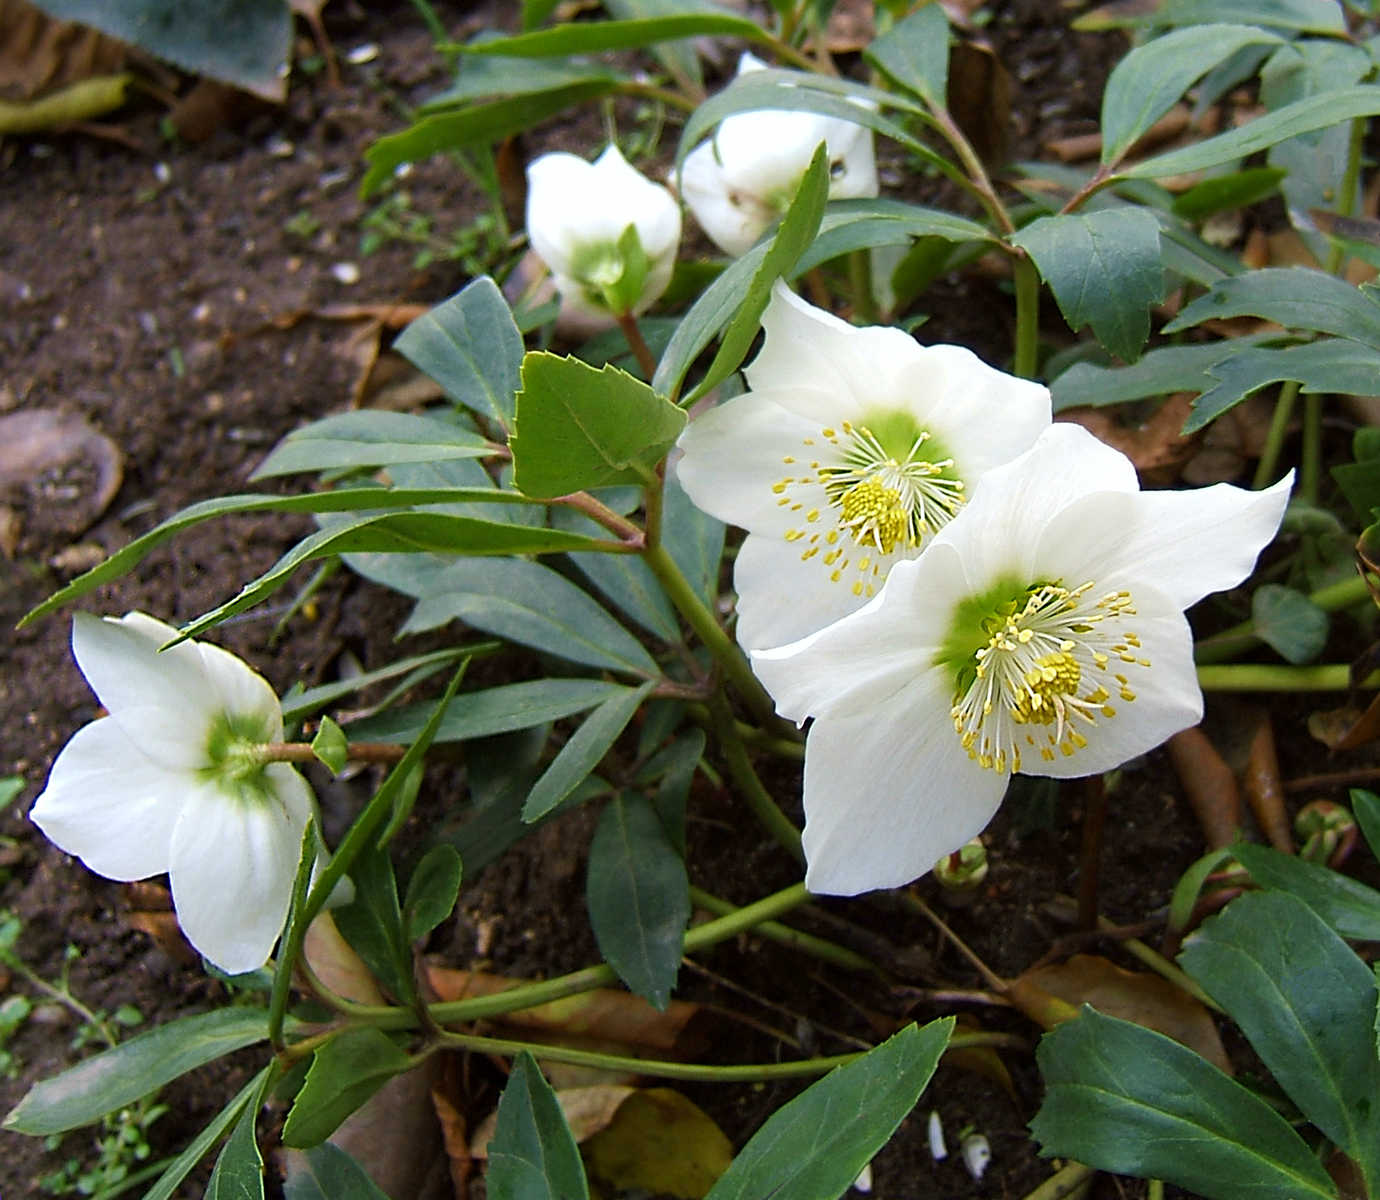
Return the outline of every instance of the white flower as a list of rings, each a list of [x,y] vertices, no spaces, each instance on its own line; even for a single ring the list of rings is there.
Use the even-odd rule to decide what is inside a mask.
[[[1050,397],[1045,387],[998,372],[960,346],[922,346],[897,328],[855,328],[800,300],[779,282],[763,318],[766,345],[745,372],[751,391],[699,417],[683,432],[678,473],[682,486],[700,508],[749,532],[735,565],[739,641],[747,649],[764,649],[795,641],[862,607],[876,594],[893,564],[919,555],[930,537],[952,519],[983,472],[1029,449],[1050,421]]]
[[[678,189],[704,231],[726,254],[741,257],[788,207],[820,142],[826,142],[831,165],[830,199],[871,198],[879,194],[872,131],[864,125],[800,110],[763,110],[736,114],[721,121],[716,135],[687,155],[679,176]],[[745,52],[739,61],[738,76],[766,69],[766,64]]]
[[[961,516],[939,533],[919,560],[896,564],[881,595],[865,609],[794,645],[752,655],[754,666],[784,715],[800,722],[815,717],[807,742],[804,789],[807,884],[813,892],[848,894],[907,883],[980,832],[997,811],[1011,771],[1065,778],[1105,772],[1199,721],[1202,709],[1185,610],[1208,593],[1233,586],[1247,575],[1282,519],[1293,477],[1262,493],[1221,485],[1190,491],[1140,492],[1131,462],[1075,425],[1055,424],[1020,458],[985,475]]]
[[[266,962],[285,920],[304,833],[315,805],[309,786],[290,764],[263,762],[256,748],[283,740],[280,704],[268,682],[229,652],[190,640],[159,653],[178,631],[139,612],[112,620],[78,613],[71,642],[80,669],[109,713],[79,730],[56,758],[46,787],[29,816],[55,844],[107,878],[128,881],[168,872],[179,925],[202,956],[230,975],[256,969]]]
[[[630,166],[613,144],[593,164],[565,151],[541,155],[528,166],[527,232],[533,249],[552,272],[565,309],[606,325],[623,312],[642,313],[664,292],[671,279],[681,236],[681,210],[671,193]]]

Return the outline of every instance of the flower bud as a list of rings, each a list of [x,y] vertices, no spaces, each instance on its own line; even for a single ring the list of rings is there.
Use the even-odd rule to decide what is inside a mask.
[[[1350,811],[1343,806],[1330,801],[1318,800],[1304,806],[1295,817],[1295,831],[1302,844],[1298,852],[1299,857],[1307,861],[1338,868],[1350,854],[1357,840],[1357,823]]]
[[[527,232],[532,248],[552,272],[564,311],[609,327],[617,315],[642,313],[667,289],[681,239],[680,206],[666,188],[650,180],[628,164],[613,144],[592,164],[572,154],[559,152],[542,155],[528,166]]]
[[[934,879],[949,891],[974,893],[986,879],[989,867],[987,852],[980,838],[973,838],[958,850],[940,859],[935,865],[933,871]]]
[[[692,151],[683,164],[678,181],[679,191],[704,231],[722,250],[735,257],[743,255],[790,204],[819,143],[826,143],[830,161],[829,199],[877,197],[879,190],[872,133],[867,127],[841,119],[798,110],[762,110],[735,114],[722,121],[715,136]],[[738,76],[767,69],[764,63],[746,52],[739,61]]]

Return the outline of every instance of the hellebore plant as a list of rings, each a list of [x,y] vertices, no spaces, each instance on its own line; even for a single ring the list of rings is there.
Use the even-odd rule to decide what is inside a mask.
[[[829,199],[875,198],[879,192],[872,130],[861,125],[804,111],[766,110],[732,115],[721,123],[714,137],[689,153],[677,178],[680,193],[703,230],[717,246],[734,257],[741,257],[789,206],[816,148],[823,142],[827,145],[830,167]],[[745,52],[739,62],[739,76],[767,69],[765,63]]]
[[[919,559],[895,563],[882,592],[866,608],[791,646],[753,653],[754,668],[789,719],[815,718],[807,740],[804,783],[806,882],[812,892],[847,894],[908,883],[987,826],[1004,796],[1010,772],[1073,778],[1110,770],[1199,721],[1203,708],[1184,610],[1207,594],[1239,584],[1280,525],[1293,476],[1260,493],[1223,485],[1183,492],[1141,492],[1131,461],[1076,425],[1054,424],[1025,455],[984,475],[960,516],[939,532]]]
[[[641,314],[663,294],[671,278],[681,238],[681,216],[678,204],[666,188],[651,181],[627,163],[616,146],[611,144],[593,164],[566,151],[543,154],[528,166],[527,231],[532,248],[552,272],[564,311],[595,327],[611,327],[618,319]]]
[[[71,643],[81,671],[109,713],[80,729],[56,758],[46,788],[33,805],[30,817],[55,844],[107,878],[128,882],[168,872],[178,921],[193,946],[210,962],[231,975],[263,966],[284,924],[306,827],[312,818],[314,799],[308,784],[289,763],[266,761],[262,748],[283,741],[281,704],[267,681],[236,657],[213,645],[188,641],[160,651],[179,631],[136,611],[118,620],[77,613]]]
[[[968,349],[946,345],[924,347],[899,329],[854,327],[796,297],[778,281],[763,320],[765,347],[745,371],[750,391],[692,421],[678,442],[685,453],[677,468],[682,486],[701,509],[749,531],[735,564],[739,642],[747,649],[766,649],[797,640],[862,607],[875,597],[894,564],[913,558],[963,509],[966,498],[983,473],[1029,449],[1050,421],[1050,392],[1040,384],[1014,378],[984,364]]]

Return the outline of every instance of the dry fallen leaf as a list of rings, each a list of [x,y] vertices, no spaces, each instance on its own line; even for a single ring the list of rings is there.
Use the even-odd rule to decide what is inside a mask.
[[[1202,830],[1209,849],[1224,848],[1237,839],[1241,823],[1241,801],[1234,774],[1199,726],[1174,734],[1166,743],[1166,748]]]
[[[1018,1104],[1019,1097],[1007,1066],[994,1047],[975,1047],[946,1050],[943,1059],[945,1065],[958,1067],[975,1073],[997,1084]],[[956,1020],[956,1029],[963,1032],[983,1032],[984,1028],[978,1020],[969,1014],[959,1014]]]
[[[578,1145],[608,1126],[625,1100],[637,1090],[630,1086],[603,1085],[557,1089],[555,1095],[574,1138]],[[476,1160],[487,1160],[488,1146],[496,1129],[497,1112],[493,1112],[477,1126],[469,1144],[469,1155]]]
[[[311,970],[330,991],[343,998],[359,1004],[374,1006],[384,1005],[386,1001],[372,973],[340,933],[329,911],[323,911],[313,921],[306,933],[304,944],[304,957]]]
[[[839,0],[830,14],[826,28],[825,39],[828,50],[833,54],[859,52],[868,46],[876,37],[872,0]]]
[[[24,0],[0,0],[0,100],[12,102],[30,101],[90,78],[118,74],[125,64],[128,49],[122,43],[83,25],[54,19]]]
[[[1180,431],[1191,410],[1192,393],[1178,393],[1166,399],[1144,425],[1134,427],[1123,424],[1114,408],[1075,407],[1057,413],[1056,420],[1080,424],[1100,440],[1125,454],[1135,466],[1145,487],[1167,486],[1177,482],[1181,466],[1195,453],[1201,435],[1181,436]]]
[[[1155,1030],[1189,1047],[1230,1075],[1233,1070],[1210,1014],[1197,999],[1159,975],[1128,971],[1100,956],[1076,955],[1063,963],[1046,966],[1021,977],[1074,1005],[1089,1004],[1098,1011]]]
[[[670,1195],[685,1200],[701,1200],[733,1161],[733,1147],[726,1135],[707,1115],[682,1094],[672,1089],[657,1088],[635,1091],[618,1108],[611,1123],[584,1143],[584,1153],[591,1174],[621,1192],[635,1189],[656,1195]]]
[[[1009,74],[989,43],[984,40],[959,41],[951,50],[948,86],[948,106],[955,120],[984,162],[993,165],[1004,163],[1009,156],[1012,127],[1012,103],[1013,85]]]
[[[1244,778],[1244,789],[1256,821],[1272,846],[1281,853],[1292,854],[1295,850],[1291,828],[1291,820],[1286,807],[1272,724],[1269,714],[1264,712],[1251,742]]]

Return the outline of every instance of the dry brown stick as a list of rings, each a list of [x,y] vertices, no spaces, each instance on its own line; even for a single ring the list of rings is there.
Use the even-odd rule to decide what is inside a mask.
[[[1380,766],[1370,766],[1341,772],[1301,777],[1286,782],[1283,786],[1285,793],[1291,793],[1314,790],[1327,790],[1380,781]]]

